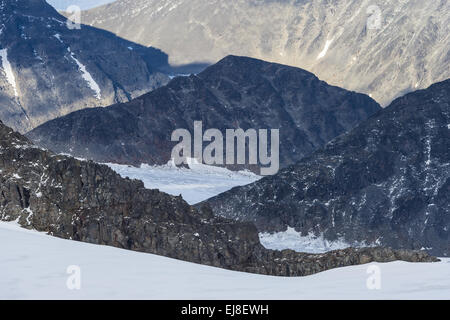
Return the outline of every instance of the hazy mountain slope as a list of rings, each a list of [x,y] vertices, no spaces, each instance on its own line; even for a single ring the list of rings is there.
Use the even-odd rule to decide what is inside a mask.
[[[384,106],[394,98],[417,88],[424,88],[433,83],[450,77],[450,2],[446,0],[423,1],[359,0],[235,0],[231,1],[209,0],[119,0],[113,3],[83,13],[82,19],[86,23],[112,31],[125,38],[143,44],[160,48],[169,54],[171,63],[180,64],[196,61],[215,62],[229,54],[248,56],[300,67],[310,71],[329,83],[371,95]],[[369,18],[369,26],[375,26],[376,17],[369,7],[377,4],[381,14],[381,29],[370,29],[366,27]]]
[[[62,152],[101,162],[111,162],[131,164],[165,164],[170,160],[172,148],[176,144],[171,142],[171,135],[174,129],[184,128],[193,133],[194,120],[203,120],[203,129],[218,128],[225,136],[225,130],[235,128],[280,129],[280,162],[282,167],[295,162],[340,134],[344,133],[380,109],[379,105],[372,99],[365,95],[330,86],[310,73],[300,69],[243,57],[229,56],[195,76],[175,78],[168,85],[127,103],[106,108],[83,110],[46,123],[29,133],[29,137],[39,144],[56,152]]]
[[[347,134],[340,136],[325,147],[297,164],[283,170],[275,176],[265,178],[253,184],[233,189],[208,201],[216,214],[241,221],[254,221],[260,231],[284,231],[289,225],[305,236],[311,233],[329,240],[343,240],[347,243],[363,242],[402,248],[426,249],[433,254],[449,256],[450,250],[450,79],[426,89],[414,92],[396,100],[388,107],[366,121]]]
[[[66,19],[57,12],[43,0],[0,0],[0,102],[3,106],[0,110],[0,119],[17,130],[25,132],[46,121],[83,108],[109,105],[117,102],[128,101],[167,82],[169,77],[157,71],[158,67],[167,65],[167,56],[159,50],[139,46],[117,37],[110,33],[83,25],[80,30],[67,28]]]
[[[383,248],[351,249],[331,252],[323,255],[267,250],[260,244],[256,228],[250,223],[238,223],[215,217],[207,207],[199,211],[189,205],[180,197],[171,196],[156,190],[145,189],[142,181],[123,179],[107,166],[58,155],[37,148],[29,140],[0,123],[0,220],[17,222],[23,226],[45,232],[62,238],[112,246],[171,257],[192,262],[241,271],[274,275],[295,276],[308,275],[331,268],[377,261],[391,261],[399,259],[409,261],[437,261],[424,252],[398,251]]]
[[[69,6],[73,6],[74,5],[78,6],[82,9],[88,9],[97,7],[103,5],[107,3],[113,2],[116,0],[47,0],[47,2],[58,10],[66,10]]]

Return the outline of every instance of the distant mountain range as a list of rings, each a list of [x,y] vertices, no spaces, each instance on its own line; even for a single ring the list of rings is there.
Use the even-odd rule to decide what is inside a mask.
[[[48,122],[31,131],[28,136],[39,145],[59,153],[65,153],[99,162],[111,162],[136,165],[143,163],[152,164],[166,164],[171,158],[171,151],[176,142],[171,142],[171,134],[176,129],[187,129],[193,134],[194,121],[203,121],[203,130],[217,128],[225,135],[225,129],[280,129],[280,163],[282,167],[294,163],[339,135],[349,130],[382,108],[368,96],[331,86],[304,70],[245,57],[229,56],[197,75],[175,78],[168,85],[126,103],[105,108],[85,109]],[[248,166],[230,166],[234,168],[252,168]]]
[[[237,220],[254,222],[260,231],[269,232],[284,231],[289,225],[305,236],[312,234],[330,241],[342,240],[351,245],[359,243],[387,246],[395,248],[422,249],[439,256],[450,256],[450,79],[394,100],[390,106],[363,122],[350,132],[337,138],[312,155],[272,176],[243,187],[239,187],[206,201],[217,215]]]
[[[450,78],[450,2],[446,0],[425,1],[421,0],[400,1],[382,0],[343,0],[339,1],[321,0],[308,1],[304,0],[236,0],[230,1],[206,0],[118,0],[113,3],[82,13],[83,22],[115,33],[131,41],[160,48],[168,53],[172,64],[183,64],[201,61],[214,63],[227,55],[247,56],[304,68],[331,84],[370,95],[385,107],[394,99],[408,92],[427,87],[433,83]]]
[[[180,197],[173,197],[155,190],[145,189],[141,181],[124,179],[106,166],[78,160],[39,149],[23,136],[15,132],[0,122],[0,221],[15,221],[22,226],[62,238],[150,253],[197,263],[239,271],[282,276],[304,276],[333,268],[376,261],[383,262],[401,260],[415,262],[438,261],[426,253],[382,248],[348,249],[320,255],[282,251],[267,250],[260,244],[256,228],[251,223],[238,223],[216,217],[206,208],[198,210],[190,206]]]
[[[169,77],[158,69],[162,67],[168,68],[168,56],[159,50],[141,46],[120,38],[106,31],[84,26],[79,29],[69,29],[66,24],[66,19],[43,0],[0,0],[0,102],[2,106],[0,110],[0,118],[8,125],[21,132],[25,132],[49,120],[82,108],[104,106],[119,102],[128,101],[168,82]]]

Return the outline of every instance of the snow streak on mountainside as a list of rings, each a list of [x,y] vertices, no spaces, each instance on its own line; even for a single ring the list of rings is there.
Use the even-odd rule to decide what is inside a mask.
[[[14,96],[16,97],[18,96],[17,87],[14,74],[12,70],[11,65],[8,59],[8,54],[7,49],[1,49],[0,52],[0,56],[2,65],[2,69],[4,70],[6,77],[7,80],[11,86],[14,90]]]
[[[215,62],[229,54],[248,56],[300,67],[310,71],[331,84],[372,95],[381,104],[386,105],[396,97],[418,88],[423,88],[450,77],[450,2],[446,0],[425,1],[421,0],[400,1],[384,0],[319,0],[312,1],[298,0],[236,0],[230,1],[210,0],[119,0],[113,3],[82,13],[83,22],[114,32],[127,39],[146,45],[150,45],[160,48],[169,54],[171,63],[182,64],[197,61]]]
[[[447,299],[450,288],[450,259],[444,259],[438,263],[416,263],[396,262],[381,264],[377,263],[351,267],[341,268],[302,278],[289,278],[262,276],[224,270],[157,256],[56,238],[32,231],[23,230],[14,224],[0,222],[0,264],[2,268],[0,274],[0,299],[181,299],[185,300],[198,299],[242,299],[246,300],[263,299]],[[69,276],[66,272],[68,267],[74,265],[79,266],[81,270],[81,290],[69,290],[66,285]],[[368,266],[377,265],[381,271],[381,290],[367,290]]]
[[[128,101],[168,82],[169,78],[164,72],[159,71],[159,67],[167,67],[167,56],[159,50],[140,46],[120,38],[108,32],[87,26],[68,28],[66,18],[58,13],[43,0],[0,0],[0,120],[22,133],[30,130],[40,124],[49,120],[80,109],[109,105],[114,103]]]

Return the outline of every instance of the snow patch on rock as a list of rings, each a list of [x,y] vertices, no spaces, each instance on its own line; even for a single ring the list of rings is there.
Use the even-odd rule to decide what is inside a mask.
[[[6,75],[6,78],[9,83],[13,87],[15,96],[18,97],[18,93],[17,88],[15,77],[10,63],[8,59],[8,54],[7,49],[0,49],[0,55],[1,59],[2,67]]]
[[[81,72],[81,74],[83,78],[87,83],[90,88],[95,92],[95,96],[99,101],[102,97],[101,96],[101,90],[99,86],[92,76],[87,70],[86,66],[79,61],[71,50],[69,46],[67,49],[70,54],[71,58],[75,61],[79,68]]]
[[[300,252],[313,253],[317,254],[335,250],[345,249],[351,247],[368,247],[372,246],[363,243],[353,244],[348,243],[343,240],[331,241],[326,240],[323,235],[317,236],[311,233],[306,236],[302,236],[300,232],[297,232],[294,228],[288,227],[287,231],[272,234],[268,233],[260,233],[259,235],[261,243],[265,248],[275,250],[283,250],[288,249]]]
[[[330,39],[332,40],[327,40],[323,49],[319,54],[317,57],[317,61],[318,60],[322,58],[325,57],[330,46],[334,40],[335,39]]]

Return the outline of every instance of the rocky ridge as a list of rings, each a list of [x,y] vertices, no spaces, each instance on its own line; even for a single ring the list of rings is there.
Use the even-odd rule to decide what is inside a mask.
[[[40,149],[32,144],[29,140],[0,123],[0,219],[4,221],[15,221],[27,228],[32,228],[62,238],[140,251],[232,270],[279,276],[303,276],[333,268],[376,261],[383,262],[398,260],[417,262],[430,262],[438,260],[423,252],[382,248],[348,249],[317,255],[288,251],[274,251],[263,248],[259,241],[257,229],[251,223],[238,223],[215,217],[208,207],[197,210],[178,197],[173,197],[155,190],[145,189],[142,182],[122,178],[106,166],[79,160]]]
[[[288,227],[294,228],[304,236],[312,234],[330,241],[344,241],[350,245],[360,243],[410,249],[422,249],[439,256],[450,256],[450,79],[431,86],[427,89],[414,92],[397,99],[389,106],[363,122],[350,132],[337,138],[315,153],[296,164],[282,170],[278,174],[243,187],[239,187],[206,201],[215,213],[221,216],[237,220],[254,222],[261,232],[282,232]]]
[[[171,141],[171,134],[176,129],[187,129],[193,136],[194,121],[203,121],[203,130],[217,128],[225,136],[226,129],[280,129],[280,167],[294,163],[339,135],[349,130],[382,108],[368,96],[331,86],[304,70],[245,57],[228,56],[199,74],[175,78],[167,85],[127,103],[102,108],[82,110],[48,122],[31,131],[27,136],[39,145],[59,153],[65,153],[99,162],[111,162],[136,165],[145,164],[166,164],[171,158],[171,152],[176,143]],[[234,166],[240,168],[251,166]]]

